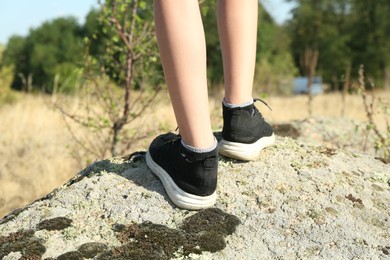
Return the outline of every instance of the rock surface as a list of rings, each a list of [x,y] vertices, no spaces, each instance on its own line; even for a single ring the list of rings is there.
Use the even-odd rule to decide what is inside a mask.
[[[363,258],[384,259],[390,257],[390,165],[365,154],[316,145],[310,145],[285,137],[278,137],[275,145],[263,151],[260,159],[247,164],[221,157],[219,166],[218,198],[215,208],[197,212],[178,209],[170,203],[161,183],[147,168],[144,153],[136,153],[125,158],[115,158],[94,163],[58,189],[22,209],[14,211],[0,221],[0,259],[173,259],[205,259],[322,258],[340,259]]]
[[[362,152],[377,156],[375,149],[375,135],[372,131],[367,130],[367,123],[353,120],[348,118],[336,117],[314,117],[301,120],[294,120],[287,123],[274,125],[274,128],[277,133],[282,136],[288,136],[305,143],[315,145],[325,145],[332,148],[340,148],[344,150],[355,152]]]

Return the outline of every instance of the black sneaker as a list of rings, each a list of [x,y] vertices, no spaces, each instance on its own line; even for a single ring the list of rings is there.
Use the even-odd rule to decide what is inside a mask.
[[[222,133],[222,139],[219,144],[219,153],[230,158],[247,161],[256,159],[259,155],[262,149],[273,144],[275,142],[275,138],[272,127],[268,124],[253,103],[245,107],[229,108],[223,104],[223,115],[224,123]],[[264,103],[268,106],[264,101],[255,98],[254,101],[260,101]]]
[[[211,207],[215,204],[216,198],[217,172],[218,170],[218,153],[217,148],[210,152],[204,153],[196,153],[189,150],[184,147],[181,142],[181,137],[172,133],[168,133],[159,136],[152,142],[146,155],[146,162],[151,171],[161,180],[168,195],[172,202],[179,207],[193,210]]]

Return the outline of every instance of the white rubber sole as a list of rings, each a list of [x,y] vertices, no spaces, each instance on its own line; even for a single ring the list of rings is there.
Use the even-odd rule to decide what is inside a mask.
[[[219,153],[227,157],[239,160],[248,161],[254,160],[258,158],[262,149],[266,147],[271,146],[275,141],[275,137],[273,133],[272,136],[260,138],[257,142],[251,144],[247,144],[227,141],[223,139],[219,142]]]
[[[173,180],[166,171],[154,162],[148,151],[146,155],[146,162],[149,168],[161,181],[169,197],[175,205],[179,207],[184,209],[195,210],[207,208],[211,207],[215,204],[217,196],[216,197],[216,192],[208,196],[199,196],[185,192],[177,186]]]

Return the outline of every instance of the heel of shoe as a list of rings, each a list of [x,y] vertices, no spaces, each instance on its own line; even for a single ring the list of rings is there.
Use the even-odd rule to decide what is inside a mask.
[[[146,162],[149,168],[161,181],[163,185],[168,196],[175,205],[181,208],[191,210],[197,210],[211,207],[215,204],[217,196],[215,190],[211,195],[205,196],[200,196],[188,193],[181,189],[170,176],[167,172],[156,163],[154,162],[148,150],[146,157]]]
[[[275,141],[275,137],[273,133],[271,136],[263,137],[254,143],[250,144],[246,144],[242,143],[226,141],[227,140],[222,139],[219,144],[219,153],[227,157],[239,160],[250,161],[254,160],[258,158],[262,149],[266,147],[271,146]]]

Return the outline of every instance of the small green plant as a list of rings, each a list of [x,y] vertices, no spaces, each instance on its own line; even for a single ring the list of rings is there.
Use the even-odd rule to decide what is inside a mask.
[[[367,119],[366,130],[366,135],[373,131],[375,140],[374,143],[376,153],[378,154],[380,159],[386,163],[390,163],[390,102],[383,99],[375,96],[374,84],[371,82],[372,89],[369,93],[367,90],[364,74],[364,67],[362,64],[359,69],[358,86],[358,90],[362,98],[366,114]],[[375,121],[374,120],[376,115],[379,114],[384,115],[386,128],[385,131],[380,131]]]

